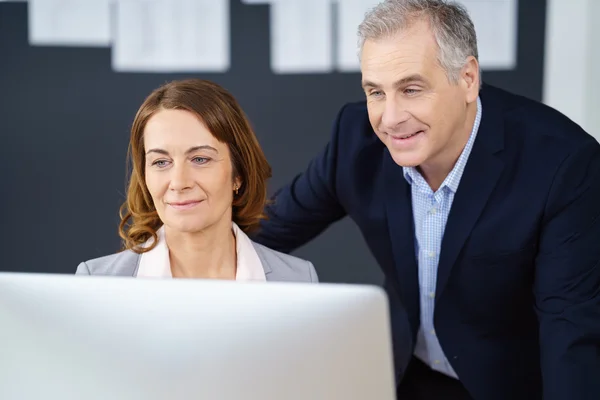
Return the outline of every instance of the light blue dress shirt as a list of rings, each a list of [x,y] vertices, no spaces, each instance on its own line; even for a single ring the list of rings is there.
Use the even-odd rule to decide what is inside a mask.
[[[413,215],[415,228],[415,252],[417,256],[420,297],[420,323],[414,355],[433,369],[452,377],[459,378],[445,356],[437,337],[433,323],[437,272],[442,240],[448,216],[465,167],[473,146],[481,120],[482,112],[481,100],[477,98],[477,112],[474,125],[469,139],[454,167],[435,194],[417,169],[412,167],[403,167],[404,177],[411,186]]]

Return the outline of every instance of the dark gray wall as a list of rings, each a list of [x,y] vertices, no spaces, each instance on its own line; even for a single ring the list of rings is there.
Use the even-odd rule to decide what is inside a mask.
[[[232,0],[232,68],[224,74],[173,75],[157,74],[117,74],[110,69],[110,49],[50,47],[31,47],[27,40],[27,3],[0,3],[0,82],[1,188],[0,202],[2,217],[0,240],[2,253],[0,270],[35,272],[72,273],[80,261],[112,253],[119,249],[117,210],[124,198],[126,157],[129,130],[134,114],[146,95],[165,81],[193,76],[213,80],[229,89],[238,99],[250,118],[274,171],[271,191],[285,183],[304,168],[309,160],[327,142],[333,118],[343,103],[362,99],[359,74],[273,75],[269,67],[269,6],[246,6],[238,0]],[[380,283],[381,276],[357,229],[346,218],[296,253],[314,262],[323,281]],[[521,0],[519,4],[518,69],[508,72],[483,71],[487,82],[539,100],[542,94],[543,48],[545,16],[545,0]]]

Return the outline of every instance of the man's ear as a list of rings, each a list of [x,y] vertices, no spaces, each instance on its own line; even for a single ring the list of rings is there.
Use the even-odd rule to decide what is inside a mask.
[[[479,95],[480,83],[480,67],[478,62],[473,56],[469,56],[466,63],[461,70],[461,73],[459,81],[461,85],[465,91],[467,103],[471,103],[475,101]]]

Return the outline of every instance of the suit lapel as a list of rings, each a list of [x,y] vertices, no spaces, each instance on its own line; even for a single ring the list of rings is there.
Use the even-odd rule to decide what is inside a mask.
[[[273,280],[273,276],[271,275],[272,269],[271,265],[268,260],[264,253],[264,249],[259,245],[256,243],[252,241],[250,241],[259,259],[264,271],[266,280],[269,281]]]
[[[414,226],[411,201],[411,189],[404,177],[402,168],[395,163],[386,149],[385,153],[383,173],[384,177],[386,214],[392,250],[395,262],[396,270],[394,271],[398,278],[397,283],[400,290],[400,297],[410,317],[415,333],[418,326],[419,307],[418,268],[415,255]]]
[[[500,105],[494,104],[492,100],[482,96],[483,113],[477,136],[452,204],[450,213],[445,228],[438,267],[436,291],[436,297],[438,300],[446,285],[452,269],[464,245],[475,225],[500,177],[504,167],[503,161],[494,154],[503,149],[504,143],[504,127]]]

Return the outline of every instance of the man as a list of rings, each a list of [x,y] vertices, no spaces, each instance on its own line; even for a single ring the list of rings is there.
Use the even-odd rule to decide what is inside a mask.
[[[367,102],[347,104],[339,112],[329,144],[292,183],[279,191],[256,240],[287,253],[312,239],[332,223],[347,215],[356,222],[386,277],[385,286],[390,299],[399,399],[479,399],[483,400],[600,399],[600,145],[581,128],[556,111],[541,104],[480,83],[476,35],[468,13],[457,4],[436,0],[389,0],[372,9],[360,26],[362,83]]]

